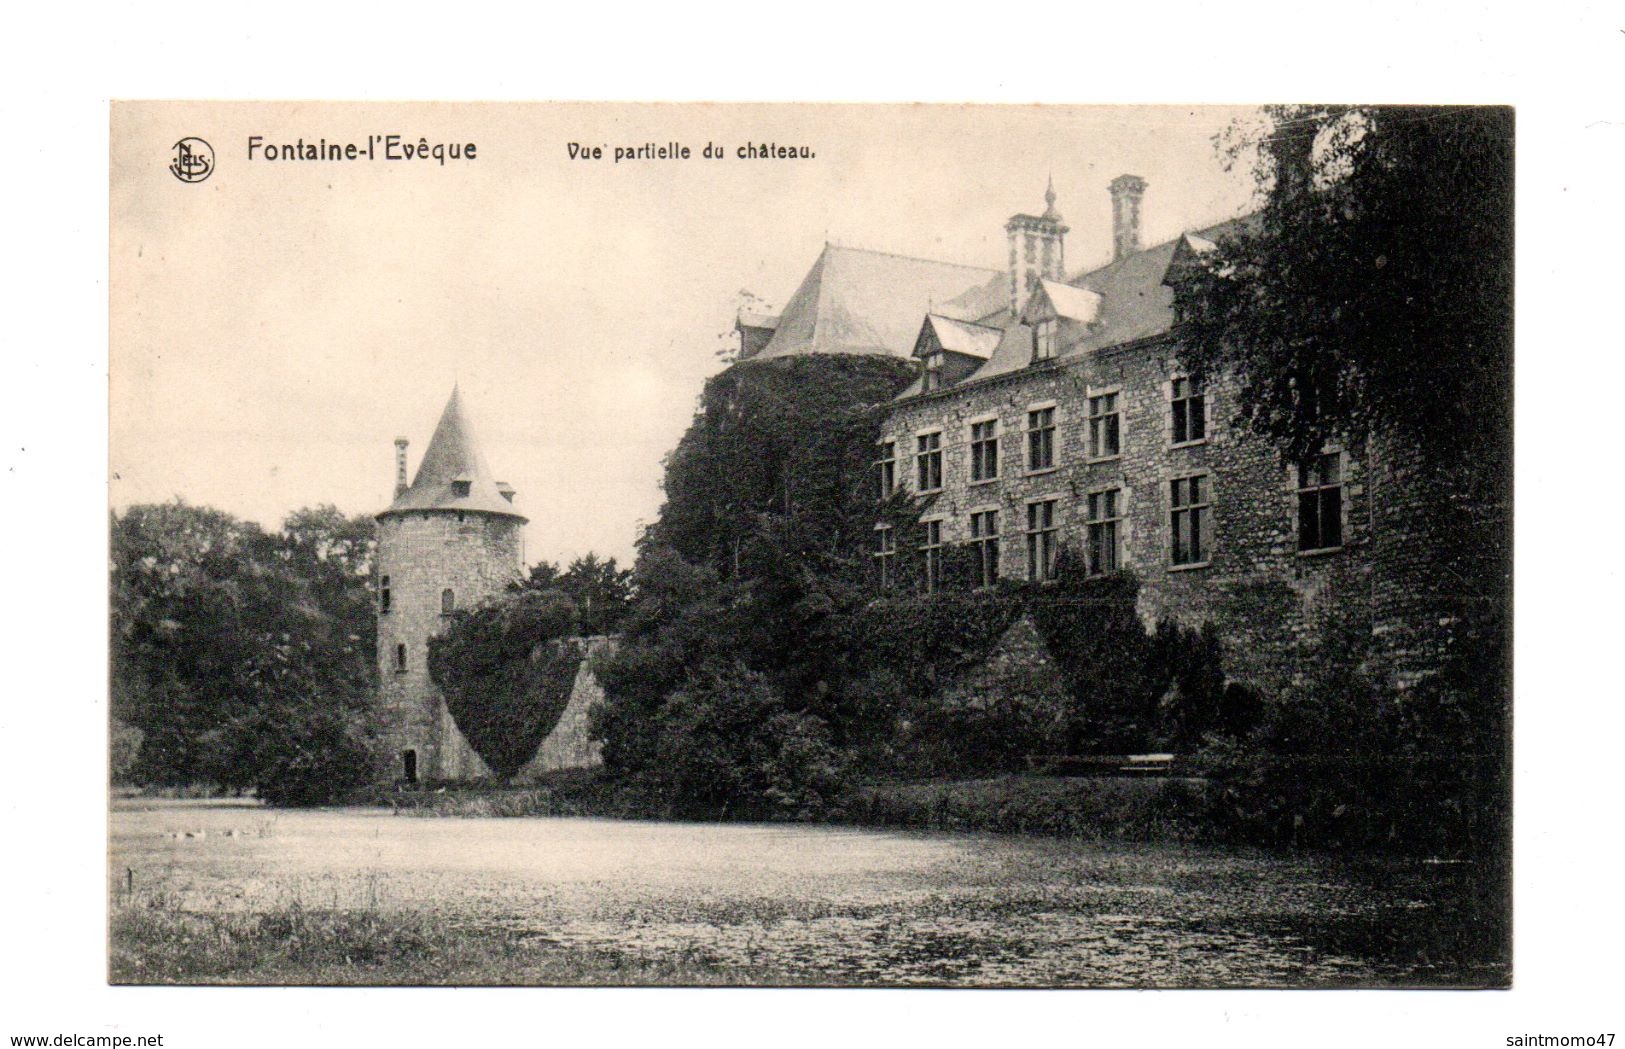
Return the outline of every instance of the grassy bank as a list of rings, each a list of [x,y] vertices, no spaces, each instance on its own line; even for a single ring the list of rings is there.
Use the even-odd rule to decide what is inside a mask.
[[[767,972],[719,965],[694,950],[678,956],[653,957],[611,950],[587,950],[561,945],[543,934],[498,926],[458,926],[422,912],[388,912],[373,908],[306,908],[296,903],[271,910],[244,912],[189,911],[161,899],[140,899],[115,907],[110,924],[109,981],[115,984],[372,985],[745,985],[768,982]]]
[[[847,806],[844,821],[858,824],[1021,833],[1135,842],[1184,842],[1215,839],[1217,835],[1206,817],[1206,786],[1200,781],[1158,778],[1061,778],[1010,776],[983,780],[872,784],[857,788]]]
[[[1202,781],[1165,778],[1064,778],[1015,775],[975,780],[871,783],[854,788],[821,823],[1023,833],[1137,842],[1218,840],[1220,836],[1207,817],[1207,787]],[[452,817],[535,817],[590,816],[617,818],[670,818],[673,814],[659,799],[637,795],[595,772],[556,773],[534,784],[520,786],[458,785],[381,795],[370,800],[389,805],[402,815]],[[761,813],[707,813],[712,819],[761,819]]]

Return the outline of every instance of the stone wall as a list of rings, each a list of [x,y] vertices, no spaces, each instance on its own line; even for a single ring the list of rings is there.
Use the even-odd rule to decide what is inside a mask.
[[[540,773],[565,769],[590,768],[602,764],[602,743],[589,737],[588,726],[590,708],[604,698],[604,691],[591,668],[595,657],[613,652],[616,641],[608,636],[580,639],[586,654],[578,670],[568,702],[558,721],[539,747],[536,755],[515,777],[522,781],[531,779]]]
[[[1464,623],[1481,622],[1506,609],[1511,597],[1512,534],[1510,481],[1496,462],[1484,462],[1480,473],[1430,464],[1413,445],[1391,433],[1379,433],[1369,443],[1372,502],[1372,623],[1380,654],[1403,688],[1438,668]]]
[[[1343,449],[1342,544],[1333,550],[1304,554],[1298,550],[1296,472],[1268,445],[1231,425],[1237,409],[1233,384],[1217,380],[1205,392],[1205,438],[1196,442],[1174,443],[1172,379],[1177,375],[1173,343],[1160,337],[1052,362],[899,403],[884,428],[885,438],[897,441],[899,484],[916,491],[915,439],[922,431],[942,430],[944,482],[940,493],[926,495],[922,519],[940,518],[944,543],[969,540],[971,513],[999,510],[1001,576],[1028,579],[1027,506],[1031,501],[1055,499],[1060,541],[1079,553],[1086,548],[1088,494],[1114,488],[1120,494],[1119,561],[1141,580],[1140,612],[1148,624],[1167,617],[1193,627],[1211,620],[1225,640],[1233,676],[1277,688],[1288,685],[1310,656],[1321,619],[1328,614],[1370,615],[1370,509],[1358,449]],[[1171,481],[1204,474],[1210,487],[1211,551],[1196,565],[1174,565],[1171,556]],[[1089,454],[1089,398],[1117,394],[1120,454],[1093,458]],[[999,477],[979,484],[970,480],[970,425],[991,417],[999,422]],[[1055,407],[1055,468],[1029,471],[1025,460],[1028,411]],[[897,536],[898,557],[917,556],[918,537]]]
[[[378,523],[377,559],[380,594],[386,577],[389,582],[389,609],[378,613],[378,660],[380,683],[375,722],[393,777],[403,776],[405,751],[415,751],[418,776],[423,779],[470,779],[491,774],[463,737],[427,671],[428,640],[444,626],[442,594],[452,589],[454,608],[466,608],[501,590],[520,576],[522,561],[521,520],[483,513],[434,510],[385,515]],[[405,670],[397,665],[397,645],[405,645]]]

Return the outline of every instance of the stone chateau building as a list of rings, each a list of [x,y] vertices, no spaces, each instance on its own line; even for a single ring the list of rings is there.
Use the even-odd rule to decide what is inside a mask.
[[[1113,255],[1104,266],[1068,271],[1064,223],[1051,185],[1041,214],[1017,214],[1007,222],[1008,265],[997,271],[827,245],[780,315],[740,313],[741,358],[766,360],[800,354],[882,354],[915,360],[919,375],[892,405],[876,455],[877,499],[904,490],[924,504],[917,527],[876,526],[872,553],[879,585],[896,586],[902,559],[916,559],[909,577],[929,589],[941,584],[945,547],[970,544],[979,582],[1051,579],[1062,544],[1077,552],[1093,575],[1129,569],[1140,579],[1140,612],[1147,623],[1168,617],[1194,627],[1211,621],[1225,640],[1233,675],[1258,685],[1286,686],[1304,665],[1328,615],[1353,617],[1379,639],[1391,674],[1403,686],[1435,667],[1461,602],[1434,495],[1422,490],[1405,450],[1376,434],[1357,448],[1328,443],[1310,462],[1293,463],[1235,425],[1235,387],[1222,375],[1200,381],[1180,371],[1172,276],[1197,261],[1230,224],[1194,231],[1149,247],[1142,245],[1141,215],[1148,184],[1125,174],[1109,184]]]

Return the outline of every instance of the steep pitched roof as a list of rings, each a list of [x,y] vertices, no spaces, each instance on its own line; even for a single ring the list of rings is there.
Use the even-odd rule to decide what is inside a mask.
[[[511,487],[496,481],[479,447],[472,422],[463,404],[459,389],[455,386],[423,457],[412,485],[396,497],[390,507],[376,516],[427,510],[444,510],[487,513],[526,520],[503,494],[514,492]]]
[[[1025,369],[1033,363],[1033,329],[1024,323],[1013,323],[1004,329],[1000,340],[989,360],[968,379],[981,379]]]
[[[827,244],[820,256],[781,313],[774,336],[758,357],[762,359],[814,353],[881,354],[908,359],[912,352],[922,316],[928,311],[972,322],[996,311],[1007,296],[1003,272]]]
[[[924,350],[935,348],[984,360],[988,360],[1002,335],[1002,330],[995,327],[958,320],[933,313],[927,315],[913,352],[913,356],[921,356]]]
[[[1130,255],[1105,266],[1080,273],[1063,284],[1043,280],[1043,292],[1056,307],[1057,315],[1089,321],[1070,328],[1071,342],[1063,342],[1057,357],[1069,357],[1168,332],[1175,322],[1172,290],[1163,283],[1173,262],[1211,251],[1219,237],[1257,221],[1250,215],[1192,232]],[[1022,370],[1032,365],[1032,328],[1012,321],[1006,309],[1001,320],[982,319],[1005,330],[986,363],[955,386]],[[896,400],[905,400],[923,392],[918,380],[899,393]]]
[[[1103,297],[1090,290],[1050,280],[1040,281],[1043,296],[1047,298],[1057,317],[1087,323],[1093,322],[1098,318]]]
[[[1086,337],[1062,349],[1063,354],[1088,352],[1163,333],[1175,324],[1172,290],[1164,282],[1176,253],[1209,246],[1220,236],[1247,221],[1243,218],[1182,235],[1073,278],[1069,284],[1101,296],[1101,303],[1096,322]]]

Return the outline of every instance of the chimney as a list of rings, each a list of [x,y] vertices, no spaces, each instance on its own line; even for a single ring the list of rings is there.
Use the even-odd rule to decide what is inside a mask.
[[[1124,173],[1108,184],[1112,202],[1113,224],[1113,262],[1118,261],[1141,249],[1141,201],[1147,186],[1146,180],[1134,175]]]
[[[1064,280],[1064,237],[1069,230],[1055,206],[1056,198],[1052,179],[1045,192],[1046,210],[1039,216],[1020,214],[1011,217],[1006,226],[1009,248],[1009,300],[1011,313],[1019,318],[1032,293],[1041,280]]]
[[[397,437],[394,442],[395,446],[395,494],[397,498],[408,489],[407,450],[409,443],[408,439],[404,437]]]

